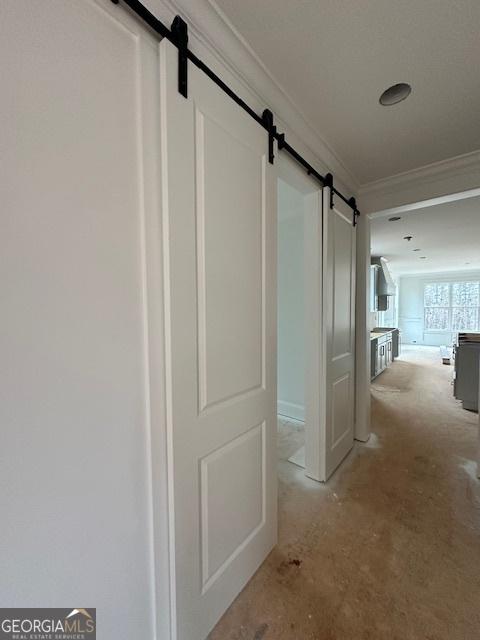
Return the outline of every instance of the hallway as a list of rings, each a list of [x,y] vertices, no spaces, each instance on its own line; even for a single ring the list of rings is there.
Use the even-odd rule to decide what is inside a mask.
[[[325,487],[304,477],[302,470],[286,461],[302,442],[302,434],[283,422],[279,428],[279,543],[209,636],[210,640],[358,640],[363,639],[394,640],[472,640],[477,637],[480,620],[480,485],[475,476],[478,415],[463,410],[453,397],[450,384],[452,368],[441,364],[438,348],[406,346],[396,363],[375,380],[372,390],[372,436],[366,446],[358,443],[346,462]]]

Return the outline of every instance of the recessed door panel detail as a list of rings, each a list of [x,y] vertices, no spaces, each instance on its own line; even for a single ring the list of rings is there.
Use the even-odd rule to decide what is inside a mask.
[[[350,375],[348,372],[333,383],[332,414],[332,421],[331,425],[332,431],[332,447],[333,449],[350,430],[351,424],[351,418],[350,414],[351,408],[351,399],[350,388],[351,380]]]
[[[264,386],[264,358],[263,347],[264,319],[263,232],[264,210],[264,157],[240,141],[216,122],[196,109],[195,120],[196,168],[196,233],[197,243],[199,398],[199,410]]]
[[[265,422],[238,437],[201,460],[200,469],[202,569],[202,588],[205,593],[230,564],[264,522],[265,516]]]

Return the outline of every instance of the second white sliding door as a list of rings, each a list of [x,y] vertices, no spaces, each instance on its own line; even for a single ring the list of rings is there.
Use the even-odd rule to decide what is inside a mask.
[[[335,195],[331,206],[331,193],[328,187],[323,190],[323,349],[324,383],[325,395],[323,405],[324,448],[323,453],[324,468],[323,472],[325,481],[331,475],[353,446],[354,433],[355,363],[355,272],[356,250],[356,228],[353,223],[353,210]]]

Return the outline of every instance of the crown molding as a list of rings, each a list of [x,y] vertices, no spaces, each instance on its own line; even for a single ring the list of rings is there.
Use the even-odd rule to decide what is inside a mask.
[[[480,278],[480,270],[457,270],[445,271],[428,271],[402,274],[398,274],[398,279],[417,279],[436,280],[448,282],[456,280],[460,278],[473,279]]]
[[[405,172],[362,185],[359,190],[359,200],[362,208],[369,213],[388,210],[417,202],[434,199],[452,194],[466,192],[480,187],[480,149],[472,152],[437,162]]]
[[[291,144],[297,147],[307,160],[319,168],[322,173],[332,172],[337,186],[354,195],[358,194],[359,182],[315,128],[300,111],[294,101],[267,69],[263,63],[213,0],[144,0],[146,6],[166,24],[170,24],[176,14],[180,14],[189,24],[189,46],[197,55],[201,55],[214,70],[219,70],[219,75],[228,82],[233,82],[233,87],[244,99],[253,101],[251,106],[262,112],[264,108],[270,108],[275,115],[277,126],[285,131]],[[225,79],[225,68],[231,77]]]

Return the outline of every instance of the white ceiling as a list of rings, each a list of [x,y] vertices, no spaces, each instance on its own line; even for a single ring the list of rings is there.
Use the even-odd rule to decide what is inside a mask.
[[[467,199],[441,204],[407,213],[399,213],[401,220],[391,223],[387,217],[373,219],[371,227],[371,243],[372,255],[386,257],[391,270],[396,276],[417,273],[428,273],[456,271],[480,270],[480,196]],[[410,242],[403,238],[409,235],[414,236]],[[423,261],[419,256],[427,256]],[[417,247],[420,251],[414,252]]]
[[[274,0],[210,0],[213,6],[218,5],[301,111],[361,184],[475,150],[480,148],[480,0],[472,0]],[[406,101],[390,107],[381,107],[377,100],[384,89],[398,81],[412,84],[412,94]]]

